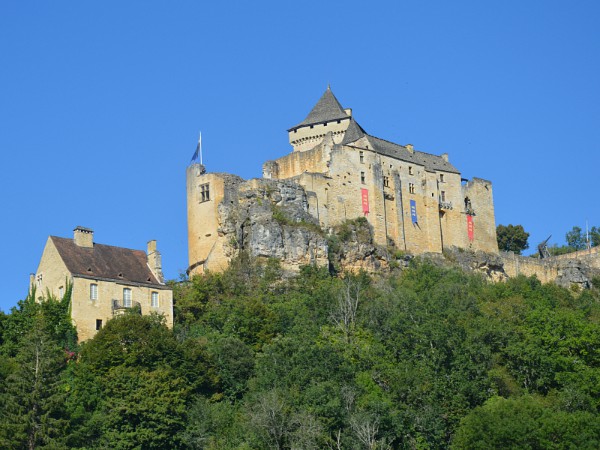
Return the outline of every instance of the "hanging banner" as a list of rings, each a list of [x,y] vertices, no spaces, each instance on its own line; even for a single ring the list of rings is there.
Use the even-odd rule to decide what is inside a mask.
[[[363,212],[365,216],[369,213],[369,202],[368,191],[367,189],[361,188],[362,208]]]
[[[410,210],[412,222],[414,224],[418,223],[417,212],[416,205],[416,201],[414,200],[410,200]]]
[[[474,227],[473,218],[471,215],[467,215],[467,226],[468,238],[471,243],[474,239]]]

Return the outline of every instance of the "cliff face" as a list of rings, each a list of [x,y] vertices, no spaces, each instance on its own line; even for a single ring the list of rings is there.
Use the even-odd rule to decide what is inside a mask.
[[[287,270],[297,270],[299,266],[309,264],[323,266],[328,264],[328,244],[314,218],[308,212],[308,204],[304,190],[293,182],[262,179],[256,179],[243,182],[233,183],[228,186],[223,200],[218,207],[219,234],[227,257],[233,257],[240,251],[247,251],[252,257],[263,258],[277,258],[281,260],[282,267]]]
[[[224,186],[223,196],[217,207],[218,239],[206,260],[208,269],[214,254],[217,261],[228,261],[242,251],[246,252],[252,257],[262,259],[277,258],[285,271],[296,271],[303,265],[329,266],[335,270],[356,272],[362,270],[373,272],[405,267],[412,257],[392,248],[386,248],[376,245],[373,238],[373,229],[366,218],[353,219],[327,230],[322,230],[310,212],[306,194],[303,188],[293,181],[262,179],[245,181],[238,177],[223,176]],[[591,287],[591,279],[600,272],[590,265],[579,260],[540,260],[508,254],[492,254],[479,251],[475,252],[448,246],[442,254],[426,254],[420,255],[437,264],[458,266],[464,270],[482,273],[490,281],[499,281],[522,274],[528,276],[535,275],[543,282],[553,282],[566,287],[574,285],[584,289]]]

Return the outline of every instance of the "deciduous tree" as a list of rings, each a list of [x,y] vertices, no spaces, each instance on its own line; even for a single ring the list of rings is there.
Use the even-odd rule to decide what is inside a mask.
[[[522,225],[515,225],[509,224],[508,226],[502,225],[498,225],[496,232],[497,232],[498,249],[505,251],[511,251],[521,255],[521,252],[529,247],[528,241],[529,235],[524,229]]]

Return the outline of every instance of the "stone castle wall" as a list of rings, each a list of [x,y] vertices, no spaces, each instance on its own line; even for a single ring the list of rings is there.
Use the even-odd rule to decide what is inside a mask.
[[[301,152],[294,152],[264,165],[264,177],[276,179],[292,179],[305,188],[309,199],[310,211],[322,227],[327,228],[340,224],[345,220],[363,216],[364,189],[368,205],[367,219],[373,225],[376,243],[380,245],[394,244],[397,248],[417,254],[428,252],[441,252],[444,247],[454,246],[497,253],[492,187],[489,181],[476,178],[463,185],[460,174],[440,171],[429,171],[422,165],[402,161],[376,152],[369,148],[366,140],[357,142],[351,146],[336,145],[334,141],[326,138],[315,148]],[[466,196],[470,201],[474,231],[474,240],[469,240],[467,224]],[[417,220],[413,223],[410,207],[411,201],[415,203]]]

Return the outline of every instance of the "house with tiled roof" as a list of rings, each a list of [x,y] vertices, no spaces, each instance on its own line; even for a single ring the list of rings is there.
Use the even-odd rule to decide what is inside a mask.
[[[364,217],[372,227],[375,244],[413,254],[441,253],[447,246],[498,253],[491,181],[480,178],[465,179],[458,168],[451,163],[447,153],[436,154],[417,150],[412,144],[401,145],[368,133],[357,121],[351,108],[344,108],[328,86],[304,120],[287,130],[292,150],[288,154],[263,164],[263,179],[293,182],[304,189],[308,211],[324,231],[349,219]],[[208,172],[197,163],[188,167],[188,223],[190,267],[219,270],[228,256],[235,253],[227,242],[221,242],[225,228],[219,222],[221,213],[231,206],[234,195],[224,195],[223,187],[228,185],[222,175]]]
[[[172,291],[164,282],[161,266],[161,257],[154,240],[148,242],[147,252],[95,243],[92,230],[79,226],[74,229],[74,239],[50,236],[47,241],[38,268],[31,281],[35,287],[37,297],[43,297],[49,294],[62,299],[68,285],[72,285],[71,302],[71,315],[81,341],[89,339],[113,317],[129,310],[135,310],[142,314],[158,313],[163,316],[168,326],[173,327],[173,300]]]

